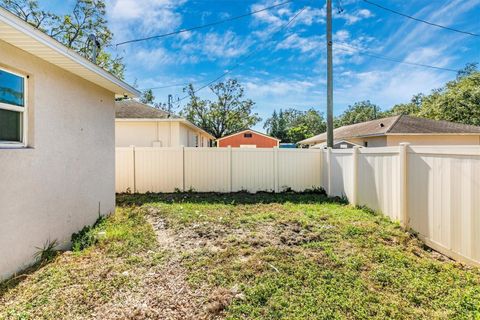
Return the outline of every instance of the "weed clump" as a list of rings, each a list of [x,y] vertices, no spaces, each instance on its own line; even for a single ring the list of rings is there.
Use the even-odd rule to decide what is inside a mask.
[[[73,234],[71,238],[72,246],[72,251],[76,252],[81,251],[98,243],[99,237],[96,228],[100,225],[105,221],[105,217],[99,215],[99,217],[94,224],[90,226],[86,226],[78,232]]]

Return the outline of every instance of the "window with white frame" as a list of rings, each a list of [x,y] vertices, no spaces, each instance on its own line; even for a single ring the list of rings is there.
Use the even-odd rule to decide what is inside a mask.
[[[26,84],[25,77],[7,70],[0,68],[0,146],[26,146],[26,121],[27,117],[26,112]]]

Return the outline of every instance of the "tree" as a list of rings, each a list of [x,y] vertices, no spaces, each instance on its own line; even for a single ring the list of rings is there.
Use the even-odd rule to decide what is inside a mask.
[[[322,114],[314,109],[312,108],[306,111],[303,111],[292,108],[282,111],[281,109],[277,116],[275,109],[271,117],[265,121],[264,128],[266,129],[268,134],[281,140],[287,143],[294,143],[326,131],[326,124]]]
[[[0,5],[18,16],[25,21],[59,41],[67,47],[76,51],[85,57],[90,59],[92,55],[92,44],[88,40],[89,35],[95,35],[100,46],[96,59],[98,65],[123,80],[125,68],[121,57],[114,57],[104,49],[111,44],[113,36],[107,25],[105,6],[105,0],[76,0],[72,13],[61,16],[40,9],[37,0],[0,0]]]
[[[255,125],[261,120],[256,113],[252,113],[254,103],[252,100],[244,98],[244,90],[237,80],[232,79],[209,86],[216,99],[215,101],[203,100],[198,97],[192,84],[183,89],[188,93],[190,100],[181,113],[186,119],[218,138],[249,128]]]
[[[354,105],[349,105],[346,111],[341,115],[335,119],[335,127],[337,127],[349,125],[368,121],[383,117],[383,115],[380,110],[380,107],[372,103],[368,100],[354,103]]]
[[[145,104],[154,104],[155,98],[154,94],[153,93],[152,89],[148,89],[144,91],[143,91],[142,95],[140,99],[141,102]]]
[[[466,75],[449,82],[442,88],[435,90],[428,96],[423,99],[419,116],[436,120],[443,120],[472,125],[480,126],[480,72],[474,70],[470,75]]]
[[[414,116],[418,115],[421,109],[423,98],[424,100],[424,95],[420,93],[421,94],[414,95],[412,98],[410,103],[400,104],[398,104],[394,106],[389,110],[383,113],[383,117],[384,116],[409,115]]]
[[[477,68],[477,63],[468,63],[464,68],[457,73],[456,79],[446,83],[443,87],[433,90],[429,95],[419,94],[413,96],[410,103],[397,105],[383,114],[387,115],[398,115],[403,114],[416,116],[438,120],[442,120],[480,126],[480,73]]]

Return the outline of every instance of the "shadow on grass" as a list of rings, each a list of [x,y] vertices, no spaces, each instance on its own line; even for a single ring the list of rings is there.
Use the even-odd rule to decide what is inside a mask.
[[[31,275],[45,267],[54,261],[56,257],[62,254],[62,251],[58,250],[54,252],[56,253],[51,259],[45,260],[40,261],[21,271],[9,278],[3,281],[0,281],[0,296],[1,298],[4,294],[20,285],[23,281],[27,280]]]
[[[194,203],[217,204],[236,204],[240,205],[247,204],[253,204],[286,203],[286,202],[299,204],[328,203],[349,204],[345,198],[337,197],[328,197],[323,189],[303,192],[302,193],[290,191],[280,193],[260,192],[254,194],[246,192],[226,193],[198,193],[194,192],[178,193],[157,193],[135,194],[117,194],[116,201],[118,206],[122,207],[133,206],[137,206],[149,203],[161,202],[172,203]]]

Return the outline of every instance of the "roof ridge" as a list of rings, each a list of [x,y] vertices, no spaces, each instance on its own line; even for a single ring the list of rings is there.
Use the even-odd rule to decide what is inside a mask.
[[[397,115],[397,118],[390,126],[386,131],[385,134],[390,133],[390,132],[397,124],[402,117],[406,115],[400,114],[402,115]]]

